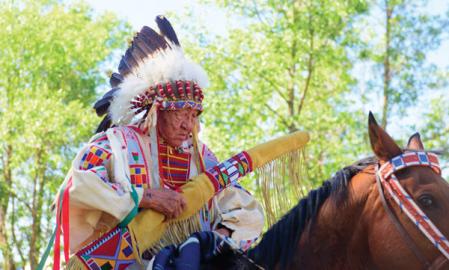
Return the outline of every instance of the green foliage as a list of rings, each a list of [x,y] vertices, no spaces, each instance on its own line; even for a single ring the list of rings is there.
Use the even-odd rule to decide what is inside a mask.
[[[211,80],[211,87],[207,89],[205,102],[207,106],[203,118],[206,127],[203,134],[222,159],[239,150],[248,148],[272,137],[298,130],[305,130],[311,132],[311,141],[308,147],[309,178],[316,184],[328,177],[343,166],[351,163],[358,158],[353,154],[365,151],[364,136],[365,127],[359,124],[364,117],[360,111],[343,110],[339,108],[350,108],[351,104],[345,95],[349,93],[354,81],[350,73],[352,66],[346,50],[358,42],[351,29],[353,20],[366,11],[367,5],[362,1],[260,1],[216,1],[242,22],[239,26],[230,30],[228,35],[223,37],[215,37],[213,41],[204,41],[201,48],[189,46],[188,52],[203,61]]]
[[[370,16],[359,22],[359,28],[363,28],[364,34],[363,38],[367,45],[361,53],[365,60],[370,60],[373,65],[373,72],[368,87],[369,91],[365,94],[373,98],[373,93],[381,97],[383,103],[381,108],[384,128],[396,117],[406,117],[410,113],[408,109],[423,102],[422,97],[435,90],[440,89],[447,83],[447,79],[439,76],[440,71],[438,67],[427,60],[427,54],[439,47],[449,22],[449,17],[444,14],[430,14],[427,8],[429,1],[425,0],[387,0],[373,1]]]
[[[52,223],[50,207],[58,186],[63,179],[78,146],[92,135],[97,119],[90,107],[96,95],[95,88],[106,80],[100,66],[108,60],[114,49],[123,47],[129,26],[109,14],[95,16],[90,8],[83,4],[66,4],[55,1],[28,0],[0,2],[0,22],[4,27],[0,31],[0,43],[3,48],[0,59],[0,151],[1,214],[8,218],[1,220],[0,243],[5,261],[4,269],[12,269],[11,263],[23,268],[27,263],[33,270],[40,253],[48,238]],[[21,255],[11,259],[11,252]]]
[[[382,103],[373,111],[382,111],[382,125],[395,131],[396,137],[400,136],[404,145],[408,136],[417,131],[421,132],[426,148],[443,150],[443,167],[447,167],[447,130],[446,125],[448,108],[444,93],[447,92],[448,81],[447,70],[428,61],[429,53],[439,48],[442,41],[447,38],[449,21],[448,11],[428,9],[429,1],[421,0],[401,1],[403,0],[387,1],[373,1],[369,15],[357,23],[359,29],[363,29],[364,33],[360,36],[364,41],[365,45],[360,52],[360,60],[372,66],[372,71],[369,77],[369,81],[360,81],[359,84],[366,84],[368,91],[360,93],[365,100],[378,100]]]
[[[432,110],[425,115],[426,122],[421,128],[422,132],[423,140],[427,149],[432,149],[438,151],[442,160],[439,162],[443,161],[441,165],[443,170],[443,175],[449,182],[449,125],[448,127],[449,119],[449,96],[443,94],[439,94],[434,97],[431,101],[431,106]]]
[[[444,87],[445,78],[438,75],[436,66],[429,64],[426,59],[427,53],[439,46],[447,19],[424,12],[425,1],[386,1],[394,10],[390,25],[390,43],[385,51],[385,31],[383,8],[379,10],[382,1],[232,1],[219,0],[205,2],[216,4],[228,12],[229,24],[228,34],[221,36],[214,36],[205,29],[184,25],[194,40],[186,45],[187,52],[203,64],[209,74],[211,85],[206,91],[203,135],[214,151],[223,159],[240,150],[245,149],[276,136],[297,130],[305,130],[311,132],[311,141],[307,147],[308,181],[303,183],[306,188],[318,185],[339,169],[371,153],[367,137],[367,110],[382,111],[383,106],[378,104],[383,88],[384,59],[388,55],[390,72],[387,85],[388,107],[385,122],[408,117],[410,112],[407,108],[427,103],[421,97],[431,90]],[[428,126],[430,132],[436,132],[443,140],[431,140],[429,144],[447,147],[444,137],[441,133],[447,120],[447,105],[441,110],[427,110],[425,118],[419,118],[425,123],[434,123]],[[370,74],[356,73],[354,67],[367,62],[375,68]],[[255,179],[246,179],[245,186],[259,195],[260,188]],[[408,134],[394,134],[395,139],[406,141]],[[407,130],[406,121],[396,121],[402,130]],[[445,104],[435,102],[431,108],[438,108]],[[361,85],[370,91],[362,92],[357,87]],[[363,81],[362,77],[370,77],[371,81]]]

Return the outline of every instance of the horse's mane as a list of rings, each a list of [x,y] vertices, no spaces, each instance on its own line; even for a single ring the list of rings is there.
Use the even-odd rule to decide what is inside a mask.
[[[332,177],[324,182],[321,187],[310,191],[306,197],[300,199],[299,203],[286,214],[264,234],[260,243],[254,248],[248,251],[248,256],[267,269],[274,269],[276,262],[280,262],[281,269],[285,269],[293,257],[297,248],[297,244],[309,221],[314,222],[323,203],[330,197],[337,206],[347,201],[349,192],[347,187],[352,177],[368,166],[376,162],[376,158],[370,157],[361,160],[340,170]]]

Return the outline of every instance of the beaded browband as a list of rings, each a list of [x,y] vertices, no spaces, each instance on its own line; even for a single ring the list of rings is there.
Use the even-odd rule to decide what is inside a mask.
[[[400,208],[426,237],[448,260],[449,258],[449,241],[416,203],[407,191],[404,189],[395,175],[396,172],[408,167],[417,166],[422,166],[429,167],[440,175],[441,171],[439,164],[437,155],[430,152],[418,151],[420,152],[406,152],[392,159],[379,167],[376,173],[383,187],[394,200]]]
[[[148,90],[141,94],[136,96],[131,102],[131,111],[132,109],[136,115],[143,111],[149,110],[153,104],[157,102],[160,110],[176,110],[190,108],[200,111],[203,111],[202,101],[204,97],[202,90],[197,83],[190,81],[184,81],[178,80],[174,82],[168,82],[164,84],[158,84],[154,86],[150,86]]]

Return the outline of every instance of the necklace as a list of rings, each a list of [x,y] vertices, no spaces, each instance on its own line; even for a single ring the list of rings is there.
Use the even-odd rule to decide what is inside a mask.
[[[165,185],[174,190],[178,189],[185,184],[188,179],[190,170],[190,166],[191,154],[187,152],[176,149],[163,142],[159,144],[159,171],[160,177]]]

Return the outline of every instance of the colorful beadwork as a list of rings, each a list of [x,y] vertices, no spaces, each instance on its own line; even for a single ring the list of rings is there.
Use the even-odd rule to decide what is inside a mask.
[[[200,111],[203,111],[203,107],[201,103],[196,102],[192,101],[163,101],[160,108],[162,110],[177,110],[186,109],[188,108]]]
[[[203,143],[202,151],[202,155],[205,167],[206,170],[212,167],[217,165],[219,162],[217,158],[211,150],[204,144]]]
[[[389,162],[385,164],[382,170],[387,178],[393,173],[406,167],[411,166],[428,166],[432,168],[436,173],[440,174],[441,172],[438,161],[438,157],[434,154],[429,152],[407,152],[394,158]]]
[[[145,186],[145,189],[148,185],[147,184],[147,177],[148,175],[146,169],[144,165],[136,164],[131,164],[130,167],[130,172],[131,182],[134,186],[138,187],[142,187]]]
[[[81,159],[79,168],[83,170],[87,170],[100,165],[103,164],[104,161],[108,159],[111,154],[110,152],[96,145],[91,145],[88,150],[89,151],[85,152]]]
[[[242,177],[248,173],[252,171],[252,165],[251,160],[248,154],[244,151],[229,159],[209,169],[205,172],[209,178],[213,183],[216,191],[219,191],[232,184],[236,182],[238,178]]]
[[[107,170],[102,166],[97,166],[99,167],[95,167],[91,169],[90,170],[90,171],[96,174],[105,182],[109,182],[109,178],[107,172]]]
[[[173,149],[169,149],[167,145],[160,143],[158,148],[159,154],[159,168],[160,176],[169,187],[176,189],[184,185],[189,178],[190,170],[190,166],[191,154],[187,152],[181,153]]]
[[[394,158],[380,167],[376,172],[381,181],[382,185],[388,192],[401,209],[417,227],[435,246],[445,257],[449,259],[449,242],[422,210],[414,201],[413,199],[404,189],[397,178],[394,173],[404,168],[412,166],[426,166],[432,168],[437,174],[441,174],[441,170],[439,166],[438,159],[435,154],[428,152],[407,152]]]
[[[185,91],[187,98],[191,98],[192,97],[191,93],[191,90],[190,81],[187,81],[185,85]]]
[[[248,250],[251,246],[252,244],[256,242],[258,238],[255,238],[251,240],[241,240],[239,244],[240,249],[242,249],[244,251]]]
[[[170,110],[189,108],[195,109],[201,111],[203,110],[201,103],[204,97],[201,89],[197,83],[190,81],[178,81],[173,82],[167,82],[164,84],[159,84],[149,87],[149,89],[142,94],[135,97],[130,101],[131,105],[130,109],[136,114],[149,109],[156,100],[159,99],[163,101],[161,109]]]
[[[166,84],[166,88],[168,96],[174,96],[173,89],[170,82],[167,82]]]
[[[131,183],[136,187],[150,188],[149,171],[145,157],[143,154],[143,150],[138,138],[136,134],[137,130],[129,127],[123,127],[119,129],[122,134],[125,140],[128,156],[128,160],[130,171],[130,177]]]
[[[87,269],[96,270],[105,270],[114,269],[120,270],[125,269],[136,262],[133,252],[131,237],[127,228],[115,228],[107,233],[84,248],[80,250],[75,254],[85,265]]]
[[[110,159],[111,155],[111,148],[106,133],[100,133],[91,140],[90,145],[80,160],[80,164],[79,169],[89,171],[95,174],[121,196],[125,193],[124,188],[118,183],[111,182],[109,178],[108,172],[105,167],[105,163]]]

